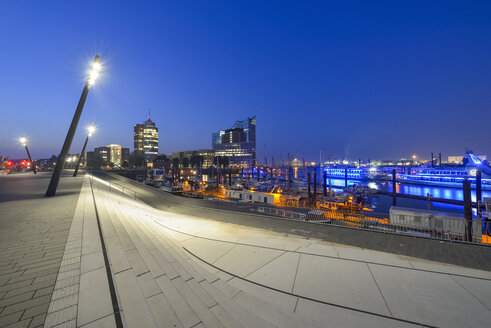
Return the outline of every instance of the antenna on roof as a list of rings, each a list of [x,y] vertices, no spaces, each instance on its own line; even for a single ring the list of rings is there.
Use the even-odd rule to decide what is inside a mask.
[[[148,119],[152,118],[151,117],[150,112],[150,107],[148,110]]]

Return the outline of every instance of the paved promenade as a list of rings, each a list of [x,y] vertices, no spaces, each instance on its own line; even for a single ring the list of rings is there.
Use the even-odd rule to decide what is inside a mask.
[[[83,178],[69,178],[65,175],[61,180],[56,197],[48,198],[43,197],[51,175],[46,173],[39,173],[35,176],[31,173],[0,176],[0,326],[6,326],[10,324],[14,327],[37,327],[43,325],[53,293],[56,279],[59,274],[60,268],[82,183]]]
[[[31,228],[31,224],[36,222],[26,209],[20,209],[13,204],[21,201],[3,191],[4,182],[18,177],[0,178],[0,196],[6,195],[8,201],[0,203],[0,211],[21,211],[21,222],[2,216],[1,233],[11,239],[0,246],[11,254],[2,258],[0,269],[5,280],[0,287],[0,326],[23,327],[42,325],[49,327],[484,327],[491,323],[491,271],[481,270],[329,241],[329,234],[316,239],[308,230],[317,226],[291,222],[288,232],[266,229],[264,225],[238,224],[243,220],[282,221],[217,210],[218,221],[208,217],[212,211],[193,207],[193,214],[184,213],[186,206],[162,200],[160,209],[132,197],[103,179],[86,175],[83,179],[62,179],[66,184],[66,194],[47,199],[31,197],[24,207],[34,201],[40,207],[31,214],[38,217],[41,209],[50,215],[51,229],[41,224]],[[23,275],[40,259],[18,254],[16,247],[29,247],[30,253],[52,240],[58,241],[50,282],[43,292],[38,277],[30,275],[25,286],[16,285],[12,272]],[[43,230],[43,242],[32,246],[26,240],[16,244],[24,229],[31,229],[29,236]],[[42,177],[31,177],[25,179],[35,186]],[[160,193],[128,182],[139,190]],[[55,199],[66,211],[57,213]]]

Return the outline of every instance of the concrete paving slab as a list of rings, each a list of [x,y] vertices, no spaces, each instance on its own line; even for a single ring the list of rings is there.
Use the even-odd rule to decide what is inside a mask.
[[[107,279],[106,270],[105,268],[100,268],[80,275],[80,284],[78,314],[77,320],[79,325],[83,325],[105,317],[113,313],[112,303]]]
[[[248,282],[239,278],[234,278],[226,283],[238,289],[246,292],[260,298],[285,310],[289,312],[293,313],[297,302],[297,297],[286,294],[270,289],[263,287],[253,283]]]
[[[459,276],[451,276],[456,282],[464,288],[490,310],[491,310],[491,281],[489,280],[475,279],[475,278]]]
[[[89,328],[116,328],[115,319],[113,314],[110,315],[105,317],[85,325],[78,327]]]
[[[115,279],[116,287],[118,291],[122,309],[128,327],[136,327],[140,326],[145,327],[154,327],[155,325],[152,314],[149,309],[146,303],[145,298],[132,269],[130,269],[114,275]]]
[[[452,265],[430,261],[423,260],[419,259],[411,259],[410,262],[414,268],[425,270],[435,271],[457,275],[461,275],[491,280],[491,271],[487,271],[474,269],[465,267]]]
[[[217,267],[223,270],[239,276],[244,277],[263,266],[284,253],[283,251],[282,251],[250,246],[238,245],[212,263]]]
[[[82,274],[90,271],[104,267],[105,265],[103,256],[102,251],[98,251],[86,254],[85,254],[81,256],[81,272]]]
[[[214,262],[236,245],[233,244],[197,238],[192,239],[186,240],[180,243],[182,246],[187,248],[197,256],[201,258],[210,263]]]
[[[339,254],[336,249],[331,243],[321,242],[315,242],[317,243],[312,243],[307,246],[300,247],[296,249],[297,252],[316,255],[321,255],[333,257],[339,257]]]
[[[482,327],[489,324],[491,317],[491,312],[479,301],[447,275],[369,264],[370,268],[373,274],[393,316],[404,319],[417,321],[426,324],[441,327]]]
[[[322,324],[327,328],[339,328],[337,327],[350,328],[371,327],[378,328],[418,328],[422,326],[418,325],[415,325],[368,314],[354,311],[342,308],[335,307],[321,303],[303,299],[299,299],[295,312],[305,317],[308,317]]]
[[[370,262],[404,267],[411,268],[413,267],[406,259],[399,256],[399,255],[365,249],[363,249],[338,245],[334,245],[335,249],[338,254],[339,254],[339,258],[357,260],[357,261]]]
[[[248,275],[244,277],[260,284],[288,292],[292,292],[300,256],[298,253],[287,252],[274,259]]]
[[[370,272],[366,264],[321,257],[310,255],[301,255],[297,274],[293,291],[296,294],[319,300],[338,304],[354,308],[386,315],[391,315]]]

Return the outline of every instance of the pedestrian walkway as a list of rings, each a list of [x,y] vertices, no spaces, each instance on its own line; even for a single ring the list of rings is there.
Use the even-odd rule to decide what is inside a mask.
[[[480,327],[485,326],[491,321],[491,304],[488,296],[491,291],[491,272],[483,271],[319,241],[305,238],[156,210],[140,201],[123,196],[113,187],[110,193],[102,181],[95,181],[95,197],[111,263],[124,321],[129,327],[138,325],[163,327],[170,326],[191,327],[195,326],[216,327],[227,326],[260,327],[337,327],[371,326],[376,327]]]
[[[44,323],[55,285],[55,280],[63,273],[59,274],[70,228],[78,200],[83,178],[62,178],[58,190],[58,196],[50,198],[43,197],[51,175],[46,173],[39,173],[35,175],[26,173],[0,177],[0,327],[8,326],[17,327],[40,327]]]
[[[294,234],[288,234],[200,217],[159,210],[129,196],[114,186],[109,189],[106,181],[86,175],[70,216],[56,219],[64,224],[63,237],[58,248],[49,287],[45,292],[38,292],[36,278],[29,278],[27,292],[9,276],[7,267],[0,267],[7,284],[0,287],[0,302],[7,300],[10,304],[0,303],[0,326],[25,327],[40,325],[47,327],[483,327],[491,322],[491,272],[355,247]],[[36,317],[37,305],[31,299],[42,302],[42,313]],[[9,256],[16,255],[16,246],[8,246]],[[35,265],[30,257],[25,257],[25,265]],[[16,297],[28,293],[29,301]],[[9,228],[16,232],[16,225]]]

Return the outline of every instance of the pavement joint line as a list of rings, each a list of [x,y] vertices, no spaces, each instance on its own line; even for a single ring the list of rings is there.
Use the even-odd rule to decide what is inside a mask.
[[[276,256],[272,259],[268,261],[252,271],[253,272],[248,273],[245,277],[247,277],[259,270],[268,264],[272,262],[283,255],[287,253],[287,251],[283,251],[283,252]]]
[[[366,265],[370,273],[373,280],[374,281],[381,296],[391,317],[393,317],[392,311],[391,311],[389,306],[387,302],[375,277],[374,276],[369,264],[367,263]]]
[[[212,262],[214,263],[216,262],[232,250],[238,246],[239,245],[235,245],[226,251],[216,259]]]
[[[353,259],[338,257],[334,256],[317,254],[294,251],[286,250],[289,252],[319,257],[330,258],[339,260],[378,265],[397,268],[431,273],[442,274],[446,275],[450,273],[438,271],[425,269],[421,269],[401,266],[397,265],[368,261]],[[261,248],[282,251],[286,251],[283,249],[267,246],[250,244],[216,239],[208,237],[204,237],[180,231],[173,228],[168,227],[156,220],[153,220],[158,224],[165,228],[175,232],[191,236],[202,239],[220,242],[240,245],[251,246]],[[451,273],[454,276],[458,276],[467,278],[471,278],[489,281],[491,281],[491,278],[487,278],[471,276],[467,275]],[[466,268],[468,267],[455,266],[461,268]],[[478,269],[468,268],[474,270],[481,270]],[[481,271],[487,271],[482,269]]]
[[[103,257],[105,265],[108,282],[113,309],[115,324],[117,328],[123,328],[123,321],[121,311],[122,313],[118,298],[114,280],[110,265],[105,242],[102,230],[101,221],[99,215],[93,185],[93,180],[89,174],[89,179],[91,192],[93,200],[95,213],[101,245]]]
[[[303,254],[300,254],[297,262],[297,265],[294,278],[291,291],[293,293],[295,285],[295,284],[297,277],[299,266],[302,255]],[[295,310],[298,302],[298,297],[297,299],[297,303],[296,301]]]
[[[449,273],[449,277],[454,281],[461,287],[469,293],[469,294],[486,308],[491,311],[491,308],[489,307],[483,302],[478,298],[470,291],[461,284],[450,274]]]
[[[183,247],[187,252],[199,260],[221,271],[229,274],[237,278],[258,286],[271,290],[279,292],[287,295],[319,303],[349,310],[370,315],[384,318],[388,319],[420,326],[424,327],[435,328],[439,328],[439,327],[413,321],[395,317],[393,317],[368,311],[355,308],[335,303],[323,301],[308,297],[284,291],[276,288],[261,284],[239,276],[232,273],[219,268],[196,255],[187,249],[188,248]],[[236,295],[234,297],[240,294],[242,291],[241,289],[240,292]]]

